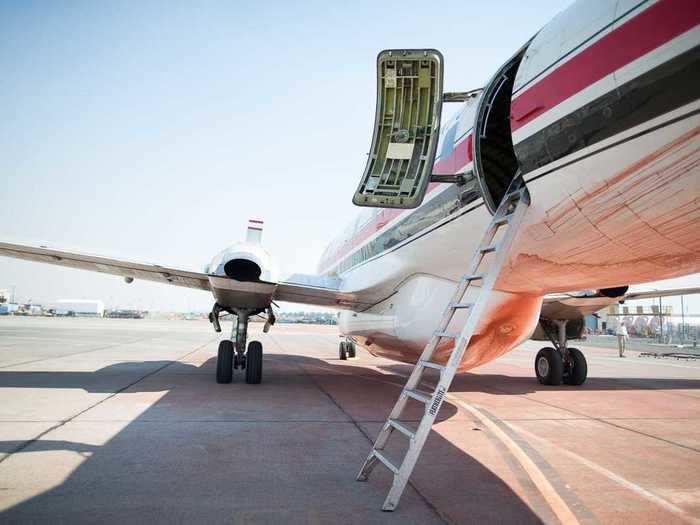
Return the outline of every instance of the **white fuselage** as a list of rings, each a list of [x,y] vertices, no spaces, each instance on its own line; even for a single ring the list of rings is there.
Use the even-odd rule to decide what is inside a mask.
[[[578,2],[545,27],[529,44],[515,79],[511,107],[512,140],[532,201],[486,315],[461,367],[467,369],[497,357],[529,336],[538,321],[542,298],[547,293],[618,286],[680,276],[700,271],[700,87],[697,76],[684,76],[696,93],[683,93],[676,74],[680,67],[700,69],[700,12],[683,0],[659,0],[626,12],[635,2]],[[361,312],[344,311],[340,316],[340,332],[355,337],[372,352],[405,361],[414,361],[429,337],[492,216],[480,196],[457,208],[430,206],[455,188],[451,184],[438,184],[431,190],[422,206],[413,210],[375,210],[362,216],[330,246],[321,262],[321,272],[341,277],[345,291],[385,298],[373,307]],[[472,170],[472,129],[477,99],[466,103],[462,113],[443,126],[435,172],[466,173]],[[631,40],[638,49],[622,57],[612,51]],[[592,78],[571,84],[569,75],[578,69]],[[659,24],[661,36],[642,32],[653,19]],[[685,8],[682,18],[673,14]],[[608,60],[607,70],[599,64]],[[453,143],[443,144],[447,135]]]

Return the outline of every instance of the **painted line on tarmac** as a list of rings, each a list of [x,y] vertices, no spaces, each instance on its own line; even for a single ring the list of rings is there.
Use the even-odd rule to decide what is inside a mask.
[[[561,498],[541,471],[527,454],[500,428],[476,407],[468,404],[448,393],[446,398],[477,418],[501,441],[516,458],[562,523],[580,523],[571,510]],[[534,439],[544,442],[550,447],[555,448],[567,455],[606,477],[617,484],[630,490],[667,510],[685,521],[694,525],[700,525],[700,519],[695,518],[679,507],[642,487],[589,460],[558,446],[551,442],[527,431],[507,420],[500,420],[515,431]],[[342,373],[350,376],[374,381],[402,388],[401,384],[369,377]],[[584,415],[584,419],[599,421],[599,419]],[[409,377],[398,372],[398,376]],[[318,365],[311,365],[323,368],[332,369]]]
[[[544,444],[551,449],[555,449],[564,454],[577,461],[621,486],[630,490],[642,497],[662,507],[685,521],[694,525],[700,525],[700,519],[694,517],[667,500],[613,472],[590,460],[559,446],[553,442],[532,433],[516,425],[509,421],[503,421],[514,430],[528,437]]]
[[[518,461],[523,469],[535,485],[558,519],[565,525],[580,525],[579,520],[549,482],[542,472],[532,460],[509,436],[487,417],[478,410],[448,394],[446,397],[452,402],[478,418],[506,447]],[[402,389],[403,385],[391,381],[342,372],[322,365],[313,364],[308,366],[329,370],[339,374],[390,385]],[[396,376],[409,377],[410,376],[396,372]]]
[[[580,522],[566,503],[557,492],[536,464],[516,442],[493,421],[476,407],[466,403],[449,394],[445,397],[477,418],[501,441],[516,458],[547,502],[550,507],[562,524],[579,524]]]
[[[616,418],[601,418],[590,416],[584,413],[573,410],[569,408],[559,406],[555,404],[546,402],[540,399],[535,399],[526,394],[512,394],[506,390],[501,390],[494,386],[494,390],[508,394],[515,395],[532,402],[537,403],[573,414],[587,418],[591,421],[595,421],[621,430],[626,431],[652,439],[685,449],[695,452],[700,452],[700,450],[687,445],[637,430],[614,423]],[[685,397],[694,398],[694,396],[682,396]],[[639,391],[650,391],[643,389]]]

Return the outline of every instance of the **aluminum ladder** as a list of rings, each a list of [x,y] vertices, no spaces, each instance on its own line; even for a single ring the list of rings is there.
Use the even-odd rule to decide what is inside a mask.
[[[382,507],[383,511],[393,511],[397,506],[454,376],[488,303],[495,283],[509,252],[513,241],[529,204],[529,195],[521,178],[517,175],[508,189],[470,262],[468,272],[461,278],[452,298],[447,306],[437,329],[424,349],[398,399],[390,413],[357,477],[357,481],[366,481],[377,462],[383,463],[393,474],[393,483]],[[395,429],[409,438],[409,445],[401,463],[396,465],[382,452],[390,436]],[[423,417],[415,431],[399,421],[410,398],[425,405]],[[444,366],[430,360],[439,343],[446,339],[453,339],[455,343],[447,362]],[[417,389],[427,368],[440,370],[440,379],[434,391],[427,392]],[[458,310],[468,309],[467,319],[460,333],[450,333],[446,331]],[[473,303],[464,302],[467,292],[475,281],[481,281],[481,286]],[[501,228],[506,228],[499,242],[493,242]],[[478,274],[483,262],[488,267]]]

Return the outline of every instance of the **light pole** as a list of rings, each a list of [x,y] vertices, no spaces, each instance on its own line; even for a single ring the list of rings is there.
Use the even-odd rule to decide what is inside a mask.
[[[683,295],[680,296],[681,306],[681,315],[682,319],[681,328],[681,335],[680,333],[681,344],[684,344],[685,340],[685,331],[684,310],[684,299]]]
[[[660,320],[659,325],[659,330],[660,340],[659,342],[663,344],[663,318],[662,303],[662,299],[660,295],[659,297],[659,316]]]

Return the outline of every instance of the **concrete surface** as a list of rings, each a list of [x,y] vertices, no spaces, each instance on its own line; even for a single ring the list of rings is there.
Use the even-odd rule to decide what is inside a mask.
[[[389,487],[390,475],[378,466],[367,484],[353,481],[410,368],[359,351],[357,360],[338,360],[336,328],[282,324],[263,336],[257,324],[251,330],[265,345],[264,384],[245,385],[242,371],[235,371],[233,385],[219,385],[214,382],[216,338],[207,322],[181,321],[0,318],[0,523],[336,523],[347,524],[398,523],[700,523],[700,363],[636,357],[617,359],[615,350],[580,346],[589,359],[589,381],[582,387],[543,387],[534,380],[533,359],[541,344],[530,342],[475,372],[458,376],[396,513],[383,513],[379,509]],[[389,453],[397,455],[402,436],[393,438]],[[416,407],[407,420],[420,416]]]

